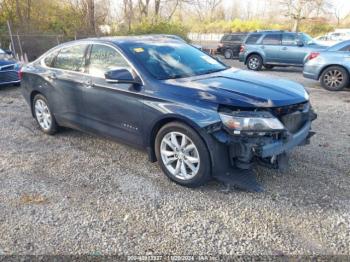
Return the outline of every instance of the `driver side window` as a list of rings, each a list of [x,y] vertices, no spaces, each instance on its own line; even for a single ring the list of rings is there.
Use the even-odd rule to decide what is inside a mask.
[[[104,45],[99,45],[97,44],[92,46],[89,64],[88,65],[88,74],[98,77],[104,77],[105,73],[108,71],[119,68],[128,68],[130,67],[126,60],[121,56],[121,54],[111,47]]]

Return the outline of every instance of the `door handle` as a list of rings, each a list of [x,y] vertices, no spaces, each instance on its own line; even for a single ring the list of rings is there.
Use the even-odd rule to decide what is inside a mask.
[[[85,88],[92,88],[93,86],[92,81],[90,80],[86,81],[83,81],[82,83]]]
[[[265,47],[266,46],[261,46],[261,49],[264,49]]]
[[[50,74],[49,73],[48,77],[50,80],[54,80],[57,79],[57,75],[54,73]]]
[[[283,47],[282,50],[287,50],[287,47]]]

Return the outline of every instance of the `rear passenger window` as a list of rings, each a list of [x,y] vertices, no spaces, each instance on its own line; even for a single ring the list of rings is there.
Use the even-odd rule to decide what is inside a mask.
[[[105,73],[108,71],[119,68],[128,68],[130,67],[126,60],[122,56],[121,54],[111,47],[103,45],[93,45],[91,52],[90,59],[88,67],[88,71],[91,75],[99,77],[104,77]]]
[[[267,34],[264,38],[262,42],[263,45],[280,45],[281,43],[281,34]]]
[[[283,34],[282,39],[282,45],[291,46],[296,46],[297,44],[298,36],[295,34]]]
[[[55,51],[51,53],[44,58],[44,64],[48,67],[52,67],[53,62],[55,58],[57,55],[58,51]]]
[[[239,35],[232,35],[231,37],[231,41],[241,41],[242,39],[243,38]]]
[[[263,34],[252,34],[248,36],[245,42],[247,44],[256,44],[258,40],[259,40],[262,35]]]
[[[229,35],[224,35],[221,40],[222,41],[228,41],[229,37]]]
[[[54,67],[56,68],[73,71],[82,72],[84,71],[85,63],[85,52],[87,45],[75,45],[77,46],[66,47],[68,48],[63,48],[60,50],[54,63]]]

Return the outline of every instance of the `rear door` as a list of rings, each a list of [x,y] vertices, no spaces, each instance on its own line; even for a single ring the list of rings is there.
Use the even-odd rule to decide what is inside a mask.
[[[262,52],[265,53],[265,63],[279,63],[280,61],[280,54],[281,42],[282,34],[278,34],[274,33],[275,34],[266,34],[264,38],[262,39],[261,46]]]
[[[56,57],[56,52],[44,59],[44,63],[50,63],[44,75],[51,87],[46,95],[47,95],[50,104],[58,121],[69,125],[80,126],[83,122],[82,114],[84,113],[82,101],[82,92],[86,87],[86,83],[89,79],[85,72],[85,58],[88,45],[86,44],[76,44],[60,49]]]
[[[143,104],[141,100],[143,92],[143,86],[136,86],[132,84],[118,83],[107,83],[105,79],[105,72],[119,68],[126,68],[134,73],[133,69],[127,61],[115,47],[105,44],[94,44],[91,49],[87,65],[87,71],[91,79],[91,86],[83,91],[83,97],[85,108],[86,122],[89,129],[107,136],[117,138],[134,145],[142,145],[142,126]]]

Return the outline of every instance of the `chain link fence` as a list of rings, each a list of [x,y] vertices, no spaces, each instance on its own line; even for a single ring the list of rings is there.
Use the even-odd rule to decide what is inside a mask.
[[[96,36],[90,36],[82,35],[70,37],[61,35],[47,34],[13,34],[11,42],[11,37],[9,34],[4,34],[0,36],[0,48],[5,49],[11,49],[18,59],[24,61],[32,61],[53,47],[57,46],[58,44],[78,39],[81,39]],[[13,41],[13,48],[11,43]]]

